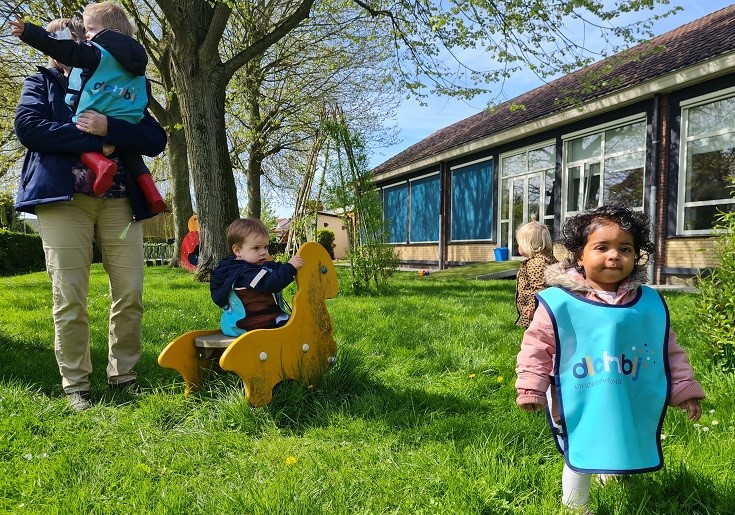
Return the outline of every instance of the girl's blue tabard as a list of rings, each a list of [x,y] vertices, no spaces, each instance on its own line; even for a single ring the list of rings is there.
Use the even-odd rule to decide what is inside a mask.
[[[136,76],[125,70],[121,64],[106,50],[101,46],[92,42],[101,52],[101,56],[99,64],[87,81],[83,85],[81,76],[83,69],[74,67],[69,74],[68,87],[70,92],[66,97],[67,103],[72,106],[76,104],[74,120],[84,110],[89,109],[102,113],[109,117],[113,117],[133,123],[137,123],[142,119],[148,100],[146,78],[142,76]]]
[[[547,288],[536,296],[548,312],[555,330],[556,344],[554,375],[557,401],[561,418],[561,435],[566,463],[574,470],[587,473],[627,473],[657,470],[663,465],[660,433],[669,396],[670,377],[668,355],[669,314],[665,303],[657,291],[642,285],[634,301],[625,305],[610,305],[583,298],[558,287]]]

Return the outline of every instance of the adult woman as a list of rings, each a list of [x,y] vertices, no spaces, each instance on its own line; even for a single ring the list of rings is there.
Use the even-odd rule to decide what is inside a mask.
[[[76,124],[71,122],[72,110],[65,100],[68,68],[50,58],[48,68],[39,67],[38,72],[25,80],[15,119],[15,133],[27,150],[15,205],[16,210],[37,214],[45,252],[47,271],[52,282],[56,357],[62,379],[62,386],[73,409],[84,410],[90,408],[90,384],[91,366],[87,300],[93,240],[102,251],[104,267],[109,277],[111,304],[109,320],[109,346],[107,376],[109,387],[139,393],[139,388],[134,368],[141,356],[141,342],[143,269],[142,220],[152,215],[135,180],[128,181],[124,170],[130,166],[141,166],[142,156],[133,163],[120,159],[115,152],[108,157],[117,161],[118,172],[109,191],[102,197],[94,196],[92,189],[93,174],[78,161],[80,152],[115,149],[128,154],[153,156],[163,151],[166,141],[165,132],[147,111],[140,124],[133,124],[88,111],[80,115]],[[84,39],[84,28],[77,20],[56,19],[47,26],[49,33],[69,29],[74,39]]]

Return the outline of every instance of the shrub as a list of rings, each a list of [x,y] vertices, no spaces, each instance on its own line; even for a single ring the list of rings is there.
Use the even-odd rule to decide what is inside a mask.
[[[329,255],[333,260],[335,259],[334,252],[334,245],[335,235],[333,231],[329,229],[318,229],[317,232],[317,242],[323,246],[327,251]]]
[[[698,285],[701,295],[698,306],[698,311],[701,318],[700,329],[705,339],[713,347],[716,360],[724,371],[735,371],[735,212],[721,214],[715,229],[719,234],[718,240],[715,246],[715,251],[720,263],[720,267],[712,271],[709,276],[699,278]]]
[[[274,240],[276,239],[271,239],[268,246],[269,254],[272,256],[281,255],[285,255],[286,243],[281,242]],[[288,261],[288,259],[285,260]]]
[[[15,232],[27,234],[35,234],[36,232],[32,225],[25,220],[21,220],[16,218],[14,218],[11,225],[9,228],[10,231]]]
[[[36,234],[26,234],[13,232],[5,230],[0,230],[0,276],[18,275],[31,272],[41,271],[45,270],[45,260],[41,238]]]

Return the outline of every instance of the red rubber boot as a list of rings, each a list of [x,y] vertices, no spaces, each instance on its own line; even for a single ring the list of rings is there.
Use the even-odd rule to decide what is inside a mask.
[[[112,183],[114,175],[117,171],[117,167],[116,163],[105,157],[102,153],[96,152],[85,152],[81,154],[81,162],[93,171],[95,175],[95,180],[93,186],[93,190],[96,195],[100,196],[108,191]]]
[[[158,214],[168,209],[154,182],[151,175],[146,173],[135,178],[139,186],[142,190],[150,208],[153,214]]]

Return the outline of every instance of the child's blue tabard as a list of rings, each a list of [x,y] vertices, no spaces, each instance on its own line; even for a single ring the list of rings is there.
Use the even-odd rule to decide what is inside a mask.
[[[93,42],[101,53],[100,63],[86,82],[82,84],[81,74],[83,70],[79,68],[73,68],[69,75],[68,86],[69,92],[66,96],[66,102],[73,107],[76,102],[75,115],[72,119],[76,121],[77,115],[88,108],[104,114],[109,117],[113,117],[137,124],[142,118],[148,103],[147,85],[145,76],[137,76],[125,70],[121,64],[106,50],[101,46]]]
[[[238,321],[246,317],[246,312],[242,302],[233,289],[231,289],[228,299],[228,304],[223,308],[220,319],[220,328],[224,335],[235,337],[242,335],[247,331],[237,326]]]
[[[670,376],[668,358],[669,313],[662,297],[653,289],[641,285],[634,301],[625,305],[610,305],[583,298],[557,287],[548,288],[538,294],[539,301],[549,313],[555,330],[556,344],[554,371],[557,401],[561,418],[561,434],[566,463],[574,470],[587,473],[627,473],[657,470],[663,465],[660,432],[669,396]]]
[[[237,322],[245,318],[247,315],[245,307],[233,288],[229,294],[228,303],[223,309],[220,318],[220,329],[226,336],[237,337],[248,332],[237,326]],[[282,293],[278,293],[272,294],[276,303],[285,314],[285,304]]]

